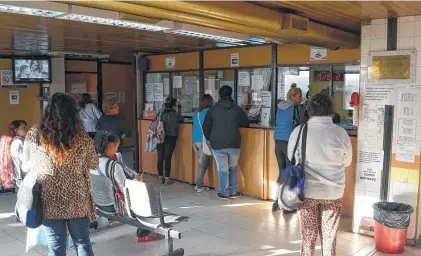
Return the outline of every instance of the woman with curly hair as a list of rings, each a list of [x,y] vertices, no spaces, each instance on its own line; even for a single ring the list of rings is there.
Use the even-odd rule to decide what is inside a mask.
[[[9,125],[6,131],[0,138],[0,187],[5,190],[13,188],[14,182],[16,186],[22,178],[22,171],[25,171],[24,164],[22,160],[23,139],[26,135],[27,131],[27,123],[23,120],[13,120]]]
[[[93,256],[89,227],[90,219],[95,218],[95,211],[91,191],[90,177],[89,173],[91,169],[97,169],[99,164],[94,143],[84,131],[83,126],[78,117],[76,104],[71,96],[61,93],[56,93],[51,98],[45,110],[40,123],[29,130],[24,145],[24,156],[29,166],[29,170],[37,173],[37,178],[42,187],[42,201],[44,217],[43,227],[46,233],[49,250],[49,255],[59,256],[66,255],[66,244],[67,228],[73,240],[78,256]]]

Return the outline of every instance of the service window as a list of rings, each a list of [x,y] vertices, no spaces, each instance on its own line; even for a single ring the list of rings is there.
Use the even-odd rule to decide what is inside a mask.
[[[278,83],[277,100],[284,100],[287,98],[287,94],[292,84],[296,84],[298,88],[302,89],[303,97],[303,101],[305,101],[307,96],[309,96],[310,74],[310,67],[278,67]]]
[[[333,80],[333,93],[332,97],[334,105],[334,112],[340,115],[341,122],[349,122],[348,126],[352,126],[352,115],[353,107],[350,106],[351,97],[354,92],[359,92],[359,77],[360,79],[359,71],[360,67],[357,65],[346,65],[344,66],[334,66],[333,69],[332,82]]]
[[[205,70],[204,92],[204,94],[208,94],[212,96],[213,98],[215,103],[219,101],[219,90],[222,86],[227,85],[233,88],[233,92],[234,90],[234,76],[235,72],[232,68],[227,70]]]
[[[179,110],[183,116],[188,117],[193,117],[193,115],[199,105],[200,90],[199,89],[199,71],[187,71],[185,72],[177,72],[173,73],[172,80],[172,84],[173,92],[172,96],[177,99],[179,106]]]
[[[163,106],[164,100],[166,97],[170,96],[170,73],[147,73],[146,76],[145,87],[144,85],[145,91],[145,110],[152,111],[158,111]]]

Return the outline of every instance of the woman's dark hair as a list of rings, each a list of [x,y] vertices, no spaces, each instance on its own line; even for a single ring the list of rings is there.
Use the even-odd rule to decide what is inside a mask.
[[[200,101],[200,105],[197,110],[197,112],[201,112],[204,109],[209,108],[213,106],[213,97],[209,94],[205,94],[201,97]]]
[[[80,100],[79,105],[81,109],[84,109],[85,108],[87,104],[94,103],[90,94],[88,93],[82,93],[80,97]]]
[[[23,124],[28,125],[24,120],[13,120],[8,126],[5,132],[1,135],[0,140],[0,185],[3,189],[7,189],[13,187],[12,180],[12,175],[14,167],[13,161],[11,155],[11,144],[13,139],[16,135],[16,130]]]
[[[37,134],[37,140],[49,153],[52,159],[52,162],[57,165],[63,165],[68,163],[68,153],[73,146],[76,139],[83,131],[82,124],[78,117],[77,112],[76,103],[72,97],[63,93],[55,93],[51,98],[43,114]]]
[[[231,98],[232,96],[233,91],[231,87],[226,85],[222,86],[219,90],[219,96],[222,98]]]
[[[177,100],[171,97],[167,97],[165,100],[164,104],[164,108],[167,109],[171,109],[176,105],[177,101]]]
[[[29,68],[30,66],[31,72],[32,70],[32,66],[34,63],[38,63],[36,64],[38,65],[36,70],[39,72],[41,72],[43,68],[42,63],[40,60],[31,60],[30,63]]]
[[[329,96],[323,93],[320,93],[315,95],[309,100],[308,109],[308,113],[310,117],[317,116],[332,116],[333,114],[333,104]]]
[[[120,142],[120,140],[119,136],[111,132],[103,131],[98,131],[95,136],[94,140],[95,142],[95,146],[97,154],[102,155],[104,154],[106,149],[109,144],[114,143]]]

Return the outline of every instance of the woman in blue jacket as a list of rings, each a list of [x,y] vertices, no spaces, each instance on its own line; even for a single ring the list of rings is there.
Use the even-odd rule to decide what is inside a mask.
[[[303,97],[301,89],[297,87],[295,83],[293,83],[287,94],[287,99],[281,101],[278,105],[276,116],[276,124],[274,133],[275,147],[275,154],[277,159],[279,171],[279,176],[277,180],[277,195],[278,197],[280,184],[282,184],[281,172],[290,165],[290,162],[287,155],[289,137],[295,127],[299,125],[303,121],[304,117],[304,111],[301,106],[301,104]],[[273,204],[272,211],[276,211],[280,210],[277,199]],[[284,214],[288,214],[293,213],[288,211],[283,211]]]
[[[204,176],[209,164],[209,160],[211,156],[206,155],[203,151],[203,131],[202,126],[204,122],[206,115],[208,111],[213,105],[213,99],[211,95],[207,94],[202,96],[200,102],[200,106],[194,114],[193,119],[193,133],[192,135],[193,149],[199,158],[199,168],[198,173],[195,190],[199,193],[202,192],[209,191],[209,187],[204,187],[203,184]]]

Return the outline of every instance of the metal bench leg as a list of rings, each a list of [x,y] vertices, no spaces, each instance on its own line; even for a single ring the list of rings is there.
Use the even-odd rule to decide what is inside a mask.
[[[170,228],[165,236],[166,242],[166,254],[162,255],[165,256],[183,256],[184,254],[184,249],[182,248],[178,249],[174,251],[173,247],[174,243],[173,242],[173,238],[169,235],[170,231]]]

